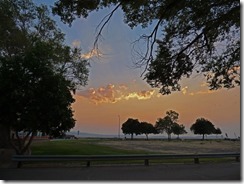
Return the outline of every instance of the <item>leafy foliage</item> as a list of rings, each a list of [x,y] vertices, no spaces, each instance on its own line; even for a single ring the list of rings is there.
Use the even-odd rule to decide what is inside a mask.
[[[194,134],[198,134],[203,135],[202,139],[204,140],[204,137],[207,133],[207,135],[212,134],[213,134],[217,131],[216,130],[214,126],[209,120],[202,118],[198,118],[194,124],[190,127],[190,130],[193,131]]]
[[[131,134],[131,139],[133,139],[133,134],[139,135],[140,134],[145,134],[148,141],[148,134],[156,134],[157,132],[153,125],[149,123],[145,122],[139,122],[139,120],[130,118],[128,118],[128,120],[124,123],[122,124],[122,128],[121,128],[124,134]]]
[[[172,126],[172,130],[175,135],[178,135],[178,139],[179,139],[179,135],[184,134],[188,133],[187,132],[185,129],[185,126],[183,124],[179,125],[178,123],[174,123]]]
[[[121,128],[124,134],[129,134],[131,135],[131,139],[133,139],[133,134],[136,134],[137,135],[141,133],[140,130],[140,122],[136,119],[128,118],[128,120],[122,124],[122,128]]]
[[[158,118],[158,120],[156,122],[155,127],[157,130],[157,131],[161,133],[166,132],[168,136],[168,140],[172,139],[171,138],[171,134],[175,132],[173,131],[177,129],[175,127],[176,125],[178,120],[179,114],[176,112],[172,110],[166,112],[166,116],[163,118]]]
[[[221,88],[232,88],[240,85],[240,1],[235,0],[231,1],[221,0],[200,0],[196,1],[190,0],[183,1],[171,0],[154,1],[150,0],[131,1],[119,0],[112,0],[88,1],[80,0],[74,1],[60,0],[55,3],[53,12],[59,15],[62,21],[71,24],[74,19],[81,16],[86,17],[93,11],[112,6],[114,8],[111,12],[101,20],[100,29],[98,36],[101,36],[101,32],[104,27],[109,21],[115,11],[119,8],[124,12],[124,22],[132,28],[139,26],[143,28],[152,27],[150,34],[142,34],[138,40],[145,40],[145,50],[135,52],[140,55],[134,65],[140,67],[145,66],[145,80],[153,87],[159,87],[162,94],[169,94],[173,91],[177,91],[181,89],[180,80],[185,77],[189,77],[194,73],[201,73],[205,76],[210,89],[215,90]],[[156,48],[156,54],[153,53]],[[157,43],[157,48],[154,47]]]
[[[171,138],[171,134],[173,133],[172,127],[173,123],[169,117],[167,116],[163,118],[158,118],[158,120],[156,122],[155,127],[159,133],[161,133],[166,132],[168,136],[168,140],[172,139]]]
[[[86,61],[79,58],[80,52],[78,49],[72,50],[67,46],[64,45],[64,35],[57,27],[54,21],[49,18],[47,6],[35,6],[30,0],[15,0],[17,1],[2,0],[0,3],[0,33],[2,36],[0,41],[0,123],[2,128],[6,129],[10,136],[10,130],[15,132],[17,140],[12,140],[12,144],[15,149],[17,154],[24,154],[30,145],[35,134],[38,131],[55,136],[62,134],[74,127],[75,123],[71,106],[74,101],[71,92],[81,85],[85,85],[87,82],[89,65]],[[24,137],[19,137],[19,132],[23,133]]]
[[[141,134],[145,134],[148,141],[148,134],[153,134],[151,133],[156,134],[157,132],[155,128],[152,124],[145,122],[141,122],[139,128],[140,128],[140,132]]]
[[[15,132],[15,133],[20,142],[21,138],[18,136],[18,132],[24,132],[26,137],[17,147],[14,143],[13,145],[18,154],[23,154],[27,149],[29,145],[24,145],[25,140],[27,140],[29,136],[33,137],[38,130],[49,135],[57,135],[62,134],[74,127],[75,123],[71,107],[71,104],[74,100],[69,89],[69,82],[61,74],[56,74],[46,65],[38,60],[33,59],[34,55],[23,58],[16,57],[6,60],[1,59],[0,76],[0,92],[2,96],[0,99],[0,123],[4,125]]]
[[[222,134],[222,132],[220,128],[216,128],[215,133],[216,134]]]
[[[87,84],[89,69],[88,71],[89,64],[86,60],[82,60],[80,56],[81,52],[78,48],[72,49],[64,44],[64,35],[53,20],[49,16],[49,12],[46,6],[42,5],[40,6],[36,6],[29,0],[19,0],[15,1],[3,0],[0,3],[0,15],[1,19],[0,26],[0,33],[2,36],[0,42],[0,56],[8,58],[10,57],[17,56],[22,57],[26,52],[30,52],[33,47],[38,47],[40,54],[37,56],[44,60],[49,60],[50,67],[56,72],[62,74],[67,80],[71,81],[74,89]]]

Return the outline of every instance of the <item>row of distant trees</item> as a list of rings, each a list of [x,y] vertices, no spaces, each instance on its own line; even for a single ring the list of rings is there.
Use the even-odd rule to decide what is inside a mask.
[[[139,122],[139,120],[138,119],[128,118],[128,120],[122,124],[122,128],[121,128],[124,134],[128,134],[131,135],[131,139],[133,139],[133,135],[136,135],[145,134],[147,139],[149,134],[153,134],[166,133],[168,136],[168,140],[171,140],[171,135],[173,134],[177,135],[178,140],[179,136],[183,134],[187,134],[187,132],[184,125],[178,123],[179,115],[180,114],[172,110],[166,112],[166,116],[162,118],[158,118],[154,126],[151,124],[147,122]],[[214,134],[220,134],[222,133],[220,129],[221,128],[215,128],[215,126],[208,120],[204,118],[198,118],[194,124],[190,127],[190,129],[194,134],[198,134],[202,135],[202,138],[204,141],[205,135]]]

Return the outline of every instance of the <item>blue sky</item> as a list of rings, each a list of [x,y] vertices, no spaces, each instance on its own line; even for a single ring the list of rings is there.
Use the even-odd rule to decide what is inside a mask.
[[[99,48],[102,52],[102,56],[98,58],[94,57],[89,60],[91,64],[89,80],[88,85],[82,88],[80,92],[75,97],[76,101],[73,106],[75,117],[77,121],[75,129],[84,132],[110,134],[116,134],[118,129],[118,115],[121,115],[121,124],[131,117],[154,124],[157,118],[165,116],[166,110],[176,110],[180,115],[180,124],[184,124],[189,132],[189,127],[197,118],[202,117],[209,119],[217,126],[221,128],[223,133],[227,133],[231,136],[240,135],[240,87],[228,90],[224,89],[216,91],[209,91],[205,83],[203,76],[196,75],[189,79],[181,80],[182,91],[174,93],[168,96],[163,96],[158,93],[158,89],[152,89],[140,76],[143,69],[137,68],[133,68],[133,55],[131,43],[139,38],[140,34],[147,33],[147,30],[142,30],[139,26],[132,30],[123,22],[123,15],[121,11],[115,13],[110,22],[104,29],[102,34],[104,39],[99,42]],[[104,10],[92,13],[87,19],[81,18],[77,19],[73,22],[71,27],[60,22],[59,17],[55,16],[54,18],[60,28],[66,35],[66,44],[71,46],[73,45],[80,46],[84,54],[88,53],[93,47],[96,27],[104,16],[109,13],[109,9]],[[41,2],[50,5],[50,1],[35,0],[37,3]],[[137,45],[143,48],[143,44]]]

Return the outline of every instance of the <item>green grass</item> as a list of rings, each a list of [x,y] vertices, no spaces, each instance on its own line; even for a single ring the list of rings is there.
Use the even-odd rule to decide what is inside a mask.
[[[64,140],[56,141],[38,142],[34,142],[31,147],[32,153],[34,155],[109,155],[130,154],[146,154],[150,152],[148,152],[135,150],[123,150],[123,149],[108,147],[110,146],[99,145],[96,143],[100,140],[86,139],[82,139],[78,140]]]
[[[115,147],[104,145],[98,144],[102,142],[107,140],[101,139],[80,139],[78,140],[59,140],[39,142],[34,142],[31,146],[32,155],[112,155],[135,154],[154,154],[158,152],[156,150],[153,152],[132,149],[130,150],[118,148],[120,147]],[[40,167],[44,166],[53,167],[71,167],[80,167],[81,165],[85,166],[87,162],[72,162],[65,161],[61,162],[42,162],[44,163],[32,162],[26,163],[25,166],[30,167]],[[122,161],[97,161],[90,163],[93,165],[102,165],[107,164],[112,165],[117,164],[115,165],[122,164],[138,164],[143,165],[145,161],[141,160],[124,160],[126,161],[120,160]],[[153,164],[172,163],[194,163],[194,159],[162,159],[158,160],[150,160],[149,163],[155,165]],[[199,163],[210,163],[229,162],[233,162],[235,158],[201,158]],[[143,141],[140,142],[143,144]]]
[[[38,142],[34,142],[31,146],[32,155],[111,155],[134,154],[149,154],[150,152],[141,151],[135,150],[126,150],[117,148],[109,147],[111,146],[98,145],[99,140],[100,141],[104,141],[105,140],[93,139],[81,139],[77,140],[64,140],[50,141]],[[67,167],[71,166],[72,167],[80,167],[81,165],[85,166],[87,162],[69,162],[67,161],[57,162],[53,161],[55,162],[26,162],[24,165],[28,167],[58,167],[62,166]],[[116,164],[140,164],[144,162],[142,161],[135,161],[131,160],[133,161],[98,161],[92,162],[92,165],[109,164],[109,165]]]

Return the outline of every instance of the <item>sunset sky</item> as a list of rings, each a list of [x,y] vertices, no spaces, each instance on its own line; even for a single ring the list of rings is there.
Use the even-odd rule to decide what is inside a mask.
[[[72,26],[64,25],[57,16],[54,17],[62,31],[66,34],[66,43],[73,47],[80,47],[83,52],[82,57],[88,59],[91,64],[88,84],[75,94],[76,101],[73,105],[74,115],[77,121],[74,130],[82,132],[104,134],[118,134],[119,122],[119,116],[121,124],[129,118],[134,118],[154,124],[158,118],[164,117],[167,110],[173,110],[179,113],[179,123],[185,125],[187,131],[190,133],[189,127],[194,123],[197,118],[203,117],[211,121],[215,126],[220,128],[223,134],[227,133],[229,137],[240,136],[240,87],[232,89],[223,89],[216,91],[208,91],[203,75],[194,75],[189,79],[185,79],[181,81],[182,91],[173,93],[170,95],[164,96],[158,93],[158,89],[152,88],[139,76],[144,69],[134,69],[132,60],[136,59],[132,51],[132,42],[136,40],[142,33],[147,33],[148,30],[142,30],[139,26],[132,31],[123,21],[123,16],[121,11],[116,12],[109,24],[105,28],[102,34],[103,38],[99,43],[100,52],[91,52],[96,33],[96,27],[104,16],[109,12],[108,8],[101,11],[92,13],[87,19],[80,18],[73,22]],[[46,1],[36,0],[37,3]],[[143,47],[143,45],[137,45],[137,47]],[[99,54],[99,57],[94,56]]]

